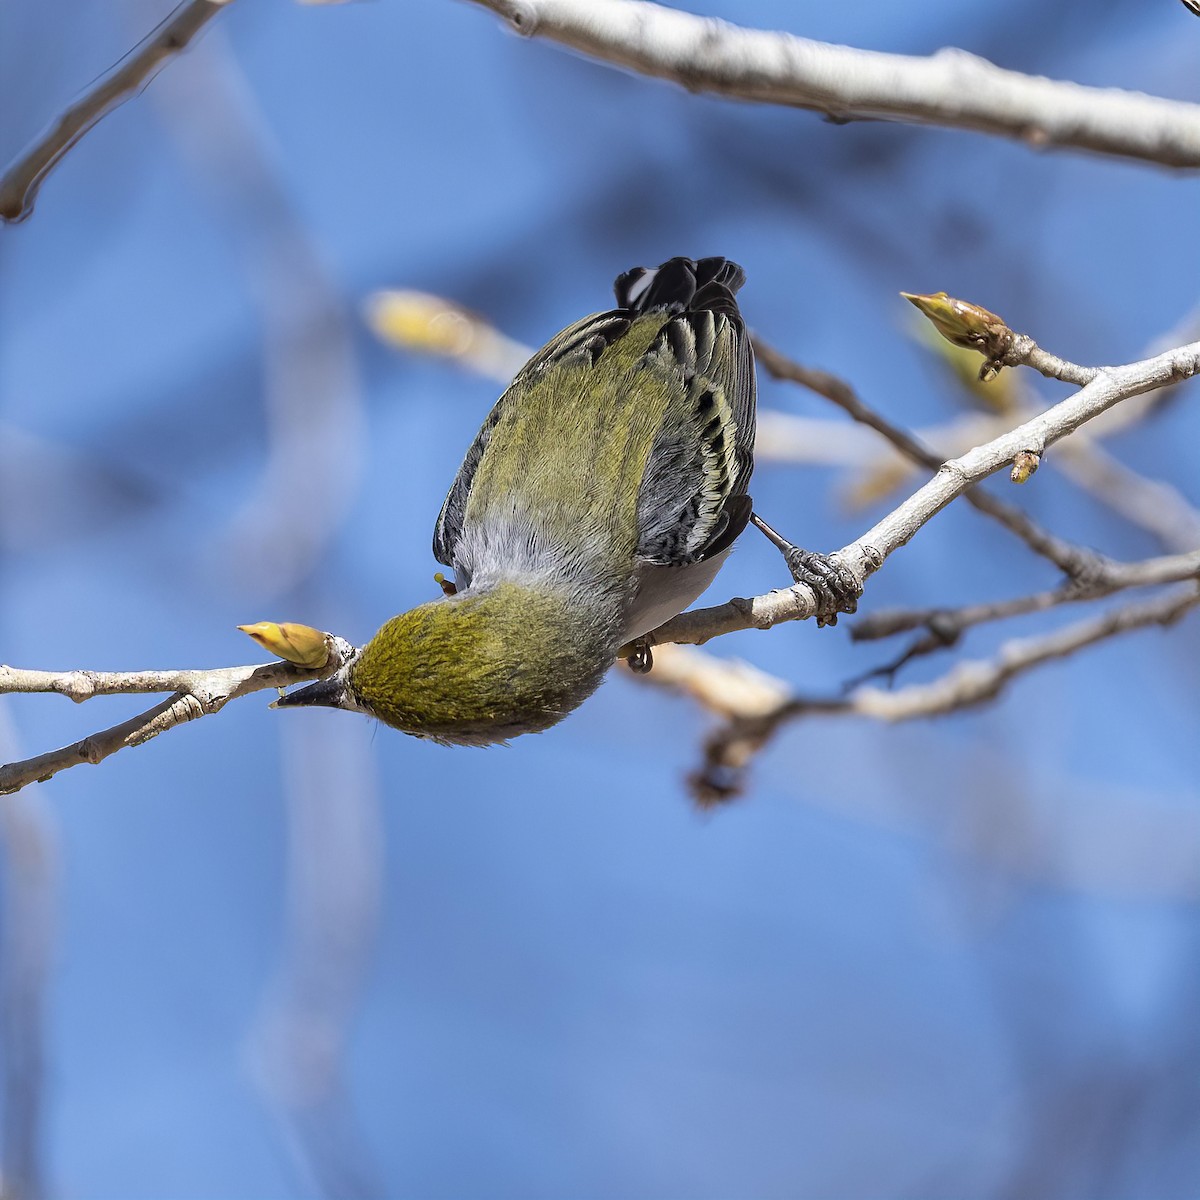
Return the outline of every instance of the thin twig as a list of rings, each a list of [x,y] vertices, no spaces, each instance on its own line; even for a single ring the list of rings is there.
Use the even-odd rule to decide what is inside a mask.
[[[1011,679],[1035,666],[1070,655],[1087,646],[1133,630],[1156,624],[1169,626],[1200,602],[1200,589],[1190,586],[1147,600],[1135,602],[1071,624],[1048,634],[1006,642],[992,660],[961,662],[937,680],[896,690],[862,688],[851,694],[850,712],[891,722],[934,716],[976,705],[994,698]]]
[[[287,819],[286,922],[281,956],[266,990],[265,1003],[248,1041],[254,1079],[303,1180],[305,1194],[348,1200],[374,1200],[387,1194],[356,1118],[347,1081],[346,1053],[374,951],[382,887],[384,845],[370,726],[363,724],[301,723],[286,721],[279,723],[282,777]]]
[[[293,587],[311,571],[346,518],[359,483],[366,436],[349,309],[317,241],[280,176],[273,147],[253,93],[220,28],[159,82],[153,95],[194,179],[196,193],[208,202],[238,249],[237,262],[259,311],[263,353],[262,394],[267,422],[267,452],[260,474],[218,542],[213,557],[249,592],[278,595]]]
[[[998,601],[975,604],[956,608],[896,609],[879,611],[856,621],[849,630],[853,641],[876,640],[923,627],[925,631],[894,659],[860,677],[855,683],[878,677],[893,679],[898,671],[913,660],[955,646],[968,628],[980,624],[1048,610],[1063,604],[1096,600],[1122,590],[1200,578],[1200,550],[1131,563],[1107,562],[1101,574],[1084,584],[1069,582],[1061,587]]]
[[[854,641],[876,640],[935,623],[961,630],[978,624],[1044,610],[1065,603],[1094,600],[1130,588],[1160,585],[1200,577],[1200,550],[1128,563],[1109,561],[1102,574],[1085,586],[1069,585],[1024,596],[952,609],[941,608],[880,610],[856,621],[850,630]]]
[[[647,75],[674,81],[690,91],[707,91],[746,100],[812,109],[841,122],[858,119],[884,119],[973,130],[1017,140],[1036,148],[1073,148],[1180,168],[1200,168],[1200,106],[1112,88],[1097,88],[1009,71],[959,49],[944,49],[926,58],[874,52],[818,42],[779,32],[754,30],[636,0],[475,0],[505,19],[519,34],[549,38],[590,56]]]
[[[0,219],[11,222],[23,220],[31,213],[40,187],[50,171],[79,140],[107,114],[141,90],[167,62],[185,48],[208,22],[232,0],[187,0],[107,73],[99,78],[0,178]]]

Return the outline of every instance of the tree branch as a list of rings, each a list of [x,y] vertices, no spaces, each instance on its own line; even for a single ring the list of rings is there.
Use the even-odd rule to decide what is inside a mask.
[[[1200,545],[1200,513],[1177,488],[1161,480],[1147,478],[1128,466],[1092,437],[1082,436],[1064,443],[1054,457],[1054,466],[1071,482],[1129,522],[1153,534],[1165,549],[1183,551]]]
[[[139,745],[177,725],[219,711],[229,700],[258,691],[321,679],[333,673],[353,652],[353,647],[342,638],[330,635],[326,640],[332,652],[325,666],[314,671],[281,661],[261,665],[179,671],[107,672],[73,671],[57,673],[0,666],[0,695],[11,693],[62,693],[79,703],[98,695],[173,692],[167,699],[121,723],[88,736],[72,744],[23,761],[0,765],[0,794],[11,793],[33,782],[43,782],[62,770],[84,763],[97,764],[123,748]]]
[[[689,784],[698,803],[708,806],[735,797],[742,789],[744,772],[753,757],[787,721],[814,715],[855,715],[891,723],[940,716],[993,701],[1014,678],[1047,662],[1069,656],[1084,647],[1136,629],[1175,622],[1200,603],[1200,588],[1192,585],[1149,600],[1137,602],[1085,619],[1044,635],[1006,642],[992,659],[961,662],[937,679],[893,691],[861,686],[845,697],[817,698],[792,698],[768,714],[755,713],[734,717],[707,738],[703,767],[690,777]]]
[[[993,699],[1012,678],[1045,662],[1065,657],[1087,646],[1123,633],[1156,624],[1169,626],[1200,602],[1200,589],[1189,586],[1149,600],[1136,602],[1071,624],[1045,635],[1007,641],[993,660],[960,662],[944,675],[929,683],[912,685],[896,691],[862,687],[851,695],[847,711],[891,722],[941,715]]]
[[[1091,382],[1070,397],[1014,429],[943,464],[931,480],[860,537],[836,553],[840,561],[862,583],[896,550],[908,542],[923,525],[959,495],[1011,462],[1022,451],[1041,453],[1050,445],[1124,399],[1185,379],[1200,371],[1200,341],[1124,367],[1100,368]],[[650,644],[669,642],[700,643],[720,634],[748,628],[768,628],[783,621],[808,618],[816,612],[817,600],[811,589],[799,584],[750,599],[734,599],[723,605],[680,614],[648,636]]]
[[[754,30],[636,0],[474,0],[505,19],[519,34],[549,38],[594,58],[677,83],[692,91],[706,91],[745,100],[811,109],[837,120],[884,119],[973,130],[1016,140],[1037,148],[1072,148],[1179,168],[1200,168],[1200,106],[1112,88],[1097,88],[1009,71],[959,49],[944,49],[926,58],[874,52],[813,41],[784,33]]]
[[[0,219],[10,222],[22,221],[31,213],[41,184],[52,169],[77,142],[106,115],[144,87],[168,60],[184,49],[200,31],[230,0],[185,0],[173,13],[106,74],[102,76],[74,103],[49,128],[0,178]]]
[[[804,366],[788,358],[756,338],[754,344],[758,361],[767,372],[777,378],[799,383],[836,404],[856,421],[876,431],[913,462],[934,471],[940,470],[945,460],[931,451],[909,432],[895,425],[866,405],[846,382],[831,374]],[[990,516],[1022,540],[1033,551],[1047,558],[1073,579],[1095,573],[1104,560],[1096,553],[1062,539],[1041,528],[1026,512],[986,492],[967,491],[965,498],[972,506]],[[1091,368],[1074,368],[1080,372],[1091,371],[1089,379],[1095,374]]]

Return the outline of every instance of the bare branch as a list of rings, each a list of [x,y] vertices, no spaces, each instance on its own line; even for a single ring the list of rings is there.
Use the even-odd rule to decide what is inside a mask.
[[[258,594],[283,594],[311,571],[348,514],[359,481],[365,436],[357,363],[348,308],[319,245],[281,179],[254,95],[220,28],[159,82],[153,95],[194,179],[197,193],[207,201],[238,247],[237,261],[259,311],[262,332],[263,396],[267,427],[267,453],[260,474],[213,550],[219,569],[231,571],[239,585]]]
[[[945,460],[931,451],[910,433],[895,425],[866,405],[846,382],[826,372],[806,367],[789,359],[760,340],[755,338],[755,351],[759,362],[772,376],[801,384],[835,403],[856,421],[878,432],[907,458],[933,471],[940,470]],[[1103,560],[1093,552],[1068,542],[1044,530],[1024,511],[988,493],[968,491],[965,496],[968,503],[1000,522],[1035,552],[1048,558],[1070,577],[1077,578],[1093,574]]]
[[[1022,450],[1039,452],[1122,400],[1193,376],[1200,368],[1200,341],[1149,359],[1123,366],[1100,369],[1091,383],[1056,405],[1014,429],[942,465],[931,480],[859,538],[836,553],[840,561],[862,584],[893,552],[908,542],[923,525],[959,495],[1007,464]],[[669,642],[700,643],[720,634],[747,628],[765,629],[786,620],[804,619],[816,613],[817,599],[810,589],[800,584],[750,599],[734,599],[723,605],[680,614],[649,635],[650,644]]]
[[[549,38],[590,56],[644,74],[673,81],[691,90],[819,111],[836,120],[883,119],[974,130],[1020,141],[1036,148],[1073,148],[1180,168],[1200,168],[1200,106],[1112,88],[1097,88],[1009,71],[959,49],[944,49],[927,58],[873,52],[808,40],[785,33],[753,30],[636,0],[474,0],[504,18],[519,34]]]
[[[1091,380],[1079,392],[1011,430],[937,467],[935,477],[837,555],[860,585],[948,503],[1025,451],[1034,455],[1127,397],[1180,382],[1200,371],[1200,341],[1143,361],[1119,367],[1087,368],[1049,357],[1056,377]],[[208,672],[66,672],[20,671],[0,666],[0,692],[56,691],[78,700],[115,692],[173,691],[172,696],[119,725],[30,760],[0,767],[0,792],[11,792],[82,762],[98,762],[128,745],[137,745],[185,721],[216,712],[233,696],[326,676],[354,651],[345,640],[327,635],[331,649],[329,664],[315,671],[280,662],[257,667],[228,667]],[[701,642],[737,629],[766,629],[779,622],[815,616],[818,598],[804,583],[749,600],[734,599],[721,606],[680,614],[647,637],[648,644]],[[1071,570],[1074,587],[1085,590],[1105,581],[1124,588],[1151,581],[1152,564],[1120,564],[1059,541],[1030,523],[1021,536]],[[834,397],[850,414],[879,431],[907,454],[930,467],[937,460],[920,443],[867,409],[840,380],[818,376],[760,345],[765,364]],[[1034,343],[1026,337],[1013,361],[1033,361]],[[784,701],[778,712],[792,713],[815,702]],[[822,712],[843,712],[845,701],[820,702]],[[1170,570],[1181,570],[1181,563],[1168,561]]]
[[[961,662],[937,680],[892,691],[864,687],[851,694],[847,711],[891,722],[941,715],[994,699],[1011,679],[1041,664],[1070,655],[1087,646],[1129,631],[1156,624],[1166,626],[1176,621],[1200,602],[1200,588],[1189,586],[1149,600],[1137,602],[1088,618],[1041,636],[1013,640],[1004,644],[994,660]]]
[[[856,715],[890,723],[939,716],[977,706],[995,699],[1014,678],[1043,664],[1066,657],[1087,646],[1127,632],[1153,625],[1169,625],[1200,604],[1200,588],[1193,585],[1157,597],[1120,607],[1041,636],[1012,640],[1002,645],[994,659],[962,662],[934,681],[891,691],[861,686],[845,697],[791,699],[771,713],[734,717],[706,739],[704,765],[688,780],[697,802],[707,806],[736,796],[743,788],[745,767],[785,722],[813,715]]]
[[[104,672],[72,671],[60,673],[22,670],[0,665],[0,694],[58,692],[80,703],[96,695],[173,692],[169,698],[125,721],[61,748],[24,761],[0,765],[0,794],[14,792],[31,783],[45,781],[64,769],[84,763],[96,764],[125,747],[139,745],[175,726],[219,711],[228,701],[253,692],[320,679],[332,674],[354,651],[346,640],[330,635],[332,650],[328,664],[318,670],[304,669],[285,662],[213,669],[153,672]]]
[[[629,675],[638,681],[687,695],[708,710],[724,718],[759,717],[771,714],[792,699],[793,690],[789,684],[743,661],[716,657],[698,648],[678,645],[664,645],[655,650],[653,671],[638,673],[630,670]]]
[[[110,71],[95,82],[81,98],[71,105],[37,141],[0,178],[0,219],[11,222],[23,220],[31,213],[40,187],[49,172],[80,139],[106,115],[144,87],[168,60],[184,49],[200,31],[230,0],[187,0]]]
[[[1200,577],[1200,549],[1186,553],[1154,558],[1132,563],[1107,561],[1100,575],[1085,585],[1069,584],[1062,587],[1004,600],[966,606],[956,609],[936,608],[905,610],[881,610],[857,620],[851,627],[851,639],[857,641],[877,640],[924,626],[941,634],[950,643],[965,629],[979,624],[1045,610],[1066,603],[1095,600],[1125,589],[1183,581]]]

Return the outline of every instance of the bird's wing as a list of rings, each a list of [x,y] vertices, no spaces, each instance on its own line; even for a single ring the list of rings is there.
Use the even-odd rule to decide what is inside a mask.
[[[729,304],[698,305],[669,317],[638,369],[669,379],[671,398],[652,449],[638,497],[639,558],[650,564],[682,566],[706,560],[728,548],[748,523],[752,506],[747,491],[752,470],[755,427],[755,382],[752,349],[741,317],[731,295]]]
[[[595,364],[604,349],[628,330],[631,323],[630,314],[619,309],[587,316],[561,332],[541,349],[520,371],[492,408],[466,454],[439,514],[433,537],[433,551],[436,561],[452,567],[455,546],[460,536],[474,478],[494,430],[504,413],[512,392],[526,389],[532,377],[544,374],[549,367],[563,365],[578,357],[590,366]]]

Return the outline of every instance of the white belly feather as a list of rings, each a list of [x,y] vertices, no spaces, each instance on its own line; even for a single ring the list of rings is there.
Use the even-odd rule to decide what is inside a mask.
[[[703,562],[681,567],[646,565],[639,569],[637,580],[637,594],[626,615],[625,639],[629,641],[648,633],[689,606],[708,588],[729,554],[727,550]]]

